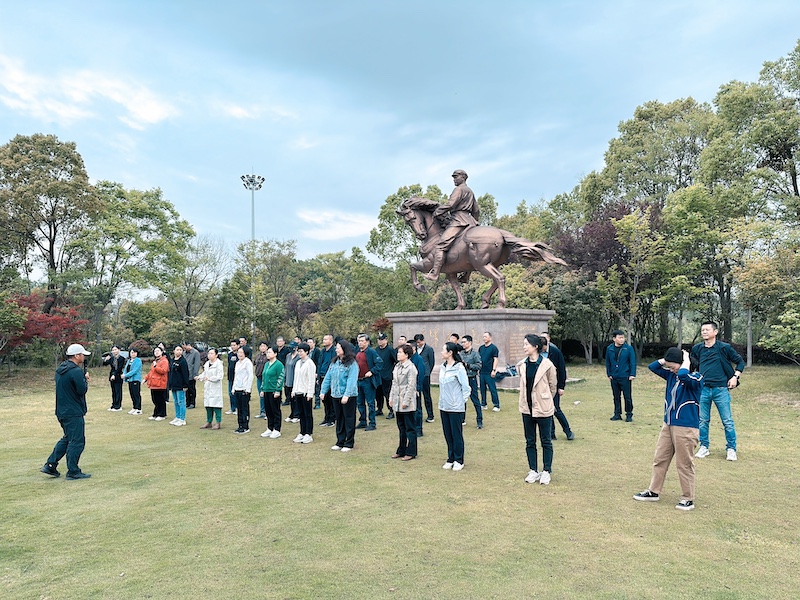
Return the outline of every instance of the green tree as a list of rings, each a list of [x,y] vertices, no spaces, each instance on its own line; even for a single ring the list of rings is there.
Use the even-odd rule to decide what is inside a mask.
[[[0,354],[4,350],[10,339],[22,332],[25,326],[28,315],[28,310],[17,303],[8,292],[0,291]]]
[[[46,273],[47,290],[42,311],[49,313],[59,298],[76,279],[74,271],[82,257],[82,249],[75,242],[85,235],[91,218],[96,214],[98,206],[80,155],[73,142],[61,142],[53,135],[35,134],[31,136],[18,135],[0,148],[0,220],[6,228],[7,247],[15,248],[18,259],[27,272],[32,265],[40,265]]]

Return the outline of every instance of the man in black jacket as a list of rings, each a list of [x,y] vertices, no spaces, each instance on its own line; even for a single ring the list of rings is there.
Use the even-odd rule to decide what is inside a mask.
[[[394,415],[393,408],[389,405],[389,401],[393,380],[393,369],[397,362],[397,357],[396,350],[388,342],[388,335],[382,332],[378,336],[378,346],[375,350],[381,358],[383,363],[381,374],[381,385],[376,388],[376,400],[377,408],[376,415],[383,415],[383,406],[385,401],[387,409],[387,419],[393,419]]]
[[[92,354],[79,344],[71,344],[66,351],[67,359],[57,368],[55,376],[56,396],[56,404],[55,413],[64,433],[63,437],[57,442],[51,454],[41,469],[41,472],[54,477],[60,476],[57,466],[59,461],[66,455],[68,469],[65,479],[72,480],[89,478],[91,474],[83,473],[80,469],[78,463],[85,446],[85,427],[84,416],[87,412],[86,393],[88,389],[89,375],[83,371],[84,357]]]
[[[427,414],[426,422],[430,423],[434,421],[434,416],[431,392],[431,374],[436,360],[434,351],[430,346],[425,343],[424,334],[420,333],[414,336],[414,340],[416,344],[416,352],[423,360],[425,364],[427,374],[422,380],[422,392],[424,400],[425,410]]]
[[[565,361],[563,354],[558,347],[551,343],[549,332],[543,332],[542,337],[546,342],[542,349],[542,356],[549,358],[556,368],[557,378],[557,392],[553,399],[555,408],[554,418],[558,420],[568,440],[574,440],[574,434],[571,429],[568,421],[560,406],[560,401],[564,393],[567,376]],[[556,439],[554,423],[551,428],[552,434],[552,439]]]

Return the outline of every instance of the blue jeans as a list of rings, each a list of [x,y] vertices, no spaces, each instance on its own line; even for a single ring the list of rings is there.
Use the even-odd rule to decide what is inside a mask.
[[[359,413],[359,423],[366,423],[368,417],[368,424],[371,428],[376,426],[375,388],[370,377],[359,381],[358,382],[357,408]]]
[[[481,404],[486,406],[486,395],[487,385],[491,396],[492,402],[495,407],[499,407],[499,399],[497,391],[495,379],[491,376],[491,372],[485,372],[481,371],[480,376]]]
[[[259,393],[260,401],[260,415],[266,415],[266,406],[264,397],[260,395],[263,380],[262,377],[257,377],[257,392]]]
[[[704,387],[702,391],[699,406],[700,423],[699,426],[699,440],[701,446],[709,447],[709,427],[711,407],[712,400],[716,406],[725,431],[726,443],[726,448],[736,450],[736,434],[730,405],[731,401],[729,390],[725,387]]]
[[[175,413],[177,419],[185,420],[186,414],[186,394],[184,390],[180,389],[181,390],[172,390],[172,395],[175,408]]]

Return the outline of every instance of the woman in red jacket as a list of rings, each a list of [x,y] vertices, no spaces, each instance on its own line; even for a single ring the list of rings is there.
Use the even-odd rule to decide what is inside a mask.
[[[154,361],[150,370],[145,377],[145,381],[151,393],[151,398],[154,405],[154,411],[149,420],[161,421],[165,419],[166,415],[166,404],[168,396],[167,381],[169,370],[169,363],[161,348],[157,346],[154,350]]]

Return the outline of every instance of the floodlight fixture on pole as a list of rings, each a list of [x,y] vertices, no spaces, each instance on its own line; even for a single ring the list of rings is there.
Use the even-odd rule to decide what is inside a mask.
[[[259,175],[250,174],[252,175],[242,175],[241,179],[245,188],[251,191],[251,241],[255,241],[255,211],[254,192],[260,190],[265,180],[265,178]]]

